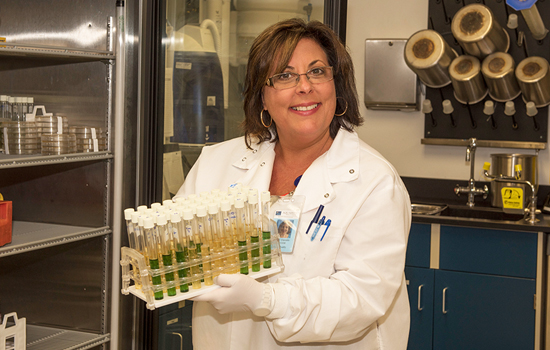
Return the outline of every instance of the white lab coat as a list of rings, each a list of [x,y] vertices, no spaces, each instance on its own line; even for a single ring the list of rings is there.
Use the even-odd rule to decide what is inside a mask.
[[[275,309],[267,318],[257,317],[250,313],[220,315],[208,302],[195,302],[192,327],[194,348],[198,350],[249,349],[266,350],[286,348],[317,349],[406,350],[410,321],[409,305],[404,275],[405,253],[411,218],[409,196],[396,170],[379,153],[359,139],[358,134],[341,129],[328,152],[316,159],[303,175],[294,195],[305,195],[306,199],[299,224],[293,254],[283,254],[284,272],[271,277],[268,282],[274,282]],[[252,144],[252,150],[246,148],[243,138],[238,138],[205,148],[176,196],[183,196],[217,188],[225,190],[229,185],[239,182],[262,191],[269,188],[274,158],[274,143]],[[312,242],[305,232],[320,203],[325,206],[323,213],[332,223],[322,242],[318,239]]]

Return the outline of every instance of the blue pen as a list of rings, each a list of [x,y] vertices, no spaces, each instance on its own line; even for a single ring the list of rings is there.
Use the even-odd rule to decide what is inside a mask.
[[[310,223],[307,230],[306,229],[306,234],[307,234],[313,223],[317,223],[322,212],[324,208],[324,206],[322,205],[320,205],[313,219]]]
[[[319,222],[318,222],[312,235],[311,240],[312,241],[314,240],[321,226],[324,224],[325,216],[323,216]]]
[[[324,232],[320,240],[321,241],[322,241],[327,231],[330,226],[331,222],[330,218],[325,224],[326,227]]]

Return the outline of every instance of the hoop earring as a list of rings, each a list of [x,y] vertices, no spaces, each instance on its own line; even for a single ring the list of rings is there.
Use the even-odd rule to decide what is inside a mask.
[[[336,116],[340,116],[339,117],[344,115],[347,111],[348,107],[348,103],[347,102],[344,98],[340,97],[337,97],[337,99],[339,98],[343,99],[346,104],[344,111],[340,114],[335,114],[337,113],[333,114]]]
[[[262,124],[265,128],[269,128],[272,124],[273,121],[271,117],[270,116],[270,121],[269,125],[266,125],[264,121],[263,114],[263,112],[266,110],[262,110],[260,115],[260,119]]]

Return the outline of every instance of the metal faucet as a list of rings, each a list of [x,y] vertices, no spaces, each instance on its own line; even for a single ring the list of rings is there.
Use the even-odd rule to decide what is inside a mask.
[[[475,153],[477,145],[477,138],[469,138],[469,144],[466,151],[466,162],[470,162],[470,178],[468,182],[468,187],[461,187],[457,185],[454,190],[455,194],[459,197],[461,193],[468,193],[468,201],[466,204],[470,207],[476,206],[474,201],[475,195],[483,195],[483,199],[487,198],[489,190],[486,184],[483,188],[476,188],[475,185],[474,173],[475,159]]]

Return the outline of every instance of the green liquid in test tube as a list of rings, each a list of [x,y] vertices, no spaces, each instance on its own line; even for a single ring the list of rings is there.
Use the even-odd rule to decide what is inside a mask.
[[[167,223],[167,219],[165,214],[159,214],[157,217],[157,229],[161,244],[161,251],[164,268],[168,268],[173,265],[172,260],[172,251],[171,247],[172,237],[172,233],[168,230]],[[174,282],[175,277],[173,272],[168,272],[164,274],[166,282]],[[167,292],[168,296],[176,296],[176,287],[171,287],[167,288]]]
[[[188,245],[182,221],[179,213],[174,211],[171,215],[171,221],[173,233],[174,244],[176,259],[177,263],[182,263],[187,261],[187,245]],[[188,268],[178,269],[178,276],[180,281],[188,276]],[[189,288],[188,284],[180,282],[180,292],[188,292]]]
[[[247,247],[247,239],[245,230],[246,228],[246,215],[244,205],[244,200],[241,198],[235,198],[236,220],[236,228],[238,240],[238,247]],[[240,266],[240,274],[249,274],[248,261],[248,256],[247,249],[239,253]]]
[[[154,233],[154,228],[153,219],[149,217],[144,219],[144,228],[147,239],[147,249],[149,257],[149,266],[151,270],[159,270],[160,266],[158,258],[159,254],[158,249],[158,239]],[[156,276],[151,275],[153,285],[157,286],[162,284],[162,279],[160,275]],[[161,290],[154,293],[155,300],[163,300],[163,291]]]
[[[263,266],[265,268],[271,268],[271,259],[265,257],[270,256],[271,252],[271,245],[270,216],[270,201],[271,197],[269,191],[262,191],[261,194],[261,205],[262,211],[261,216],[262,230],[263,252],[264,257]]]
[[[252,269],[253,272],[259,272],[261,264],[260,260],[259,233],[261,229],[261,225],[258,201],[258,195],[256,189],[250,189],[248,199],[248,214],[250,217],[249,221],[250,233],[250,238],[253,248],[251,249]]]

